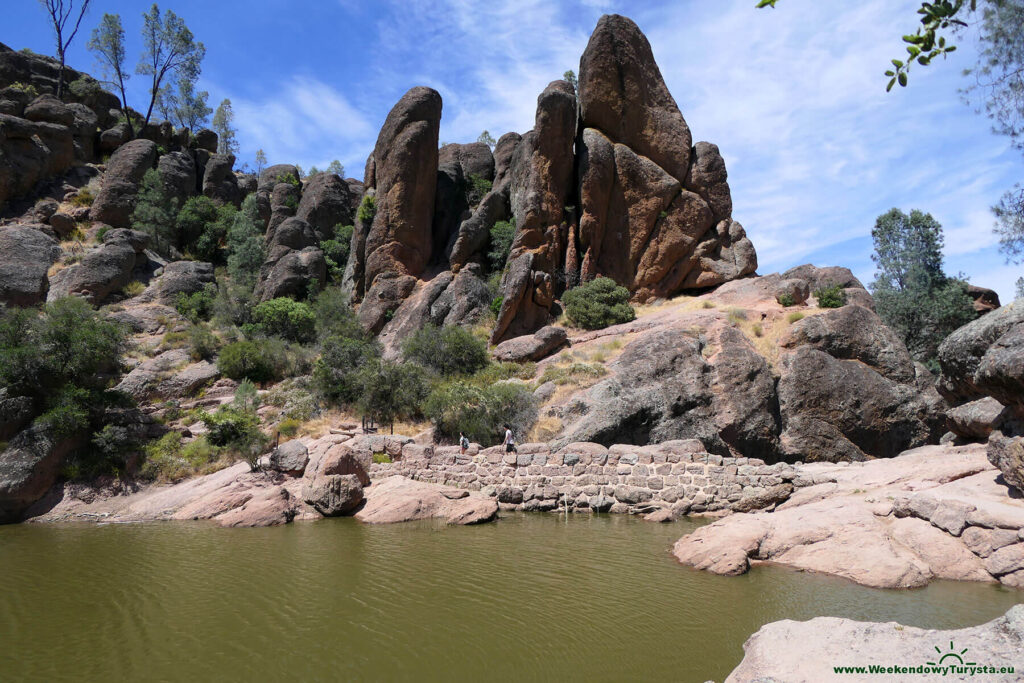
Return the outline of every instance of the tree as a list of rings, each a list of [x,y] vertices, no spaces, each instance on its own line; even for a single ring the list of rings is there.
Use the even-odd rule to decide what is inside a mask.
[[[132,217],[133,227],[150,235],[153,240],[155,250],[162,255],[170,255],[177,241],[176,220],[178,213],[177,199],[168,195],[161,174],[155,169],[149,169],[145,174],[141,183]]]
[[[629,291],[624,287],[618,285],[608,277],[599,277],[563,293],[562,299],[567,317],[575,326],[587,329],[599,329],[612,325],[631,321],[635,319],[635,312],[629,302]]]
[[[877,267],[876,279],[871,286],[879,316],[900,336],[915,359],[934,367],[938,346],[949,333],[977,317],[963,280],[948,278],[943,271],[943,241],[942,226],[929,214],[914,210],[908,215],[895,208],[878,217],[872,233],[875,251],[872,257]]]
[[[231,100],[226,98],[218,106],[212,120],[212,125],[213,129],[218,135],[218,153],[225,154],[238,154],[238,144],[236,138],[236,131],[233,125],[234,116]]]
[[[1024,299],[1024,277],[1019,277],[1015,284],[1015,299]]]
[[[389,424],[393,433],[394,421],[415,416],[421,412],[421,404],[430,392],[426,371],[420,366],[414,363],[396,363],[385,361],[373,361],[362,367],[358,374],[358,383],[360,387],[358,402],[359,411],[363,416],[372,418],[381,424]]]
[[[418,363],[443,375],[471,374],[485,367],[490,361],[486,342],[476,337],[466,328],[456,325],[447,325],[439,328],[431,324],[427,324],[408,338],[404,343],[402,349],[404,358],[408,361]]]
[[[66,51],[75,37],[79,29],[83,18],[88,9],[91,0],[83,0],[74,24],[69,33],[67,33],[68,23],[74,14],[74,0],[44,0],[39,1],[47,12],[52,23],[56,42],[57,57],[60,64],[56,96],[62,99],[64,90],[64,82],[65,60]]]
[[[257,170],[257,174],[261,173],[262,169],[267,165],[267,158],[264,150],[261,148],[256,151],[255,156],[255,161]]]
[[[131,136],[134,137],[135,132],[127,104],[125,82],[131,77],[125,71],[125,60],[126,56],[125,41],[125,34],[118,14],[104,14],[99,26],[95,28],[87,45],[88,49],[96,54],[107,83],[117,88],[121,99],[121,110],[126,120]]]
[[[484,130],[478,138],[477,142],[484,143],[492,150],[495,148],[496,142],[489,132],[490,131]]]
[[[228,271],[234,282],[251,291],[256,283],[256,278],[265,256],[265,244],[263,226],[259,213],[255,192],[249,195],[243,200],[241,209],[234,217],[232,224],[227,233]]]
[[[897,83],[902,87],[907,86],[909,69],[915,63],[926,67],[935,57],[947,55],[957,49],[954,45],[947,43],[945,32],[953,32],[968,25],[964,18],[970,12],[976,11],[978,0],[937,0],[933,2],[922,2],[917,12],[921,16],[920,21],[921,25],[914,34],[903,35],[903,40],[906,44],[907,60],[891,59],[894,69],[887,70],[885,74],[889,79],[887,86],[887,92]],[[778,0],[759,0],[757,8],[771,7],[775,9]],[[994,4],[1001,4],[1007,0],[986,0]]]
[[[332,173],[339,176],[339,177],[344,178],[345,171],[343,165],[336,159],[331,161],[326,170],[328,173]]]
[[[192,78],[179,77],[176,88],[169,86],[162,87],[157,105],[165,119],[174,123],[177,127],[194,131],[205,125],[213,110],[208,107],[207,103],[209,95],[207,91],[195,92]]]
[[[574,92],[578,97],[579,92],[578,85],[578,80],[576,75],[573,70],[567,70],[563,75],[563,79],[570,83],[573,88]]]
[[[158,6],[154,3],[149,12],[143,14],[143,27],[142,31],[144,50],[135,73],[151,76],[150,93],[150,100],[142,127],[148,124],[164,83],[174,77],[194,81],[199,75],[201,62],[205,54],[205,46],[200,42],[195,41],[192,32],[188,29],[183,20],[169,9],[162,17]]]

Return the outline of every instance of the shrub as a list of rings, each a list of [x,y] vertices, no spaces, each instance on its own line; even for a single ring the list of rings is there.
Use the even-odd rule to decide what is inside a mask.
[[[560,386],[569,385],[577,385],[606,375],[608,371],[603,366],[594,364],[575,362],[565,365],[548,365],[538,381],[538,385],[551,381]]]
[[[363,198],[357,212],[357,219],[365,226],[373,222],[377,209],[375,196],[367,194]]]
[[[600,329],[612,325],[631,321],[635,319],[635,311],[629,303],[629,291],[624,287],[618,286],[610,278],[600,277],[568,291],[562,296],[567,317],[573,325],[587,329]]]
[[[461,432],[474,441],[487,445],[500,442],[503,435],[503,424],[511,424],[514,433],[525,434],[537,420],[537,401],[530,390],[522,384],[503,382],[481,387],[462,380],[441,384],[431,392],[424,404],[424,413],[430,418],[438,433],[453,439]]]
[[[511,221],[498,221],[490,228],[490,243],[488,257],[492,270],[500,272],[504,267],[508,258],[516,230],[514,217]]]
[[[229,452],[246,460],[253,472],[259,469],[258,460],[269,440],[260,429],[260,420],[254,411],[231,404],[222,406],[213,414],[204,414],[202,421],[208,430],[207,439],[212,445],[226,448]]]
[[[214,303],[216,296],[216,286],[210,282],[202,290],[189,294],[179,292],[176,299],[175,308],[178,313],[194,323],[203,320],[208,320],[213,313]]]
[[[316,319],[312,309],[308,304],[282,297],[260,303],[253,310],[252,315],[254,323],[258,325],[265,334],[279,336],[290,341],[301,342],[309,342],[315,338]]]
[[[92,100],[101,95],[103,91],[98,81],[86,75],[84,75],[68,84],[68,89],[75,98],[85,101]]]
[[[354,228],[350,225],[338,225],[335,229],[335,238],[321,242],[319,246],[324,255],[328,268],[328,275],[333,282],[341,282],[350,252],[350,244]]]
[[[366,339],[366,334],[349,303],[347,295],[342,292],[340,288],[334,287],[325,289],[318,294],[313,304],[313,309],[316,320],[316,335],[321,340],[334,336],[356,339]]]
[[[263,222],[260,217],[255,193],[247,196],[242,204],[241,210],[234,215],[226,236],[228,272],[235,284],[244,289],[251,291],[255,285],[258,272],[265,259],[265,244]]]
[[[846,295],[841,285],[834,284],[829,286],[820,288],[814,291],[814,295],[820,308],[838,308],[846,305]]]
[[[803,312],[793,312],[788,314],[786,319],[789,324],[792,324],[801,320],[806,316]]]
[[[102,242],[103,238],[107,232],[112,228],[106,225],[102,225],[98,230],[96,234],[96,241]]]
[[[300,187],[301,185],[300,179],[294,174],[290,173],[280,173],[276,178],[276,183],[286,183],[294,186],[295,187]],[[299,170],[300,176],[301,174],[301,170]]]
[[[372,459],[373,463],[378,464],[389,464],[393,462],[391,456],[384,452],[374,452],[372,455]]]
[[[0,309],[0,386],[5,388],[9,397],[23,396],[31,399],[33,411],[41,421],[65,436],[99,422],[105,407],[116,401],[116,396],[106,390],[110,374],[116,370],[126,342],[126,332],[120,325],[107,319],[78,297],[66,297],[44,305],[38,309]]]
[[[197,258],[208,262],[220,263],[224,261],[223,246],[229,228],[233,222],[237,211],[232,204],[219,205],[206,196],[198,195],[188,199],[177,214],[176,220],[177,246],[182,251],[188,250]]]
[[[147,287],[141,282],[137,280],[133,280],[122,288],[122,294],[127,297],[130,298],[137,296],[143,292]]]
[[[443,375],[464,374],[471,374],[485,367],[489,359],[486,342],[476,337],[467,329],[454,325],[438,328],[432,325],[427,325],[408,338],[403,346],[403,354],[406,360],[416,362]]]
[[[796,303],[795,299],[792,294],[787,292],[779,295],[778,302],[784,307],[790,307],[795,305]]]
[[[191,348],[191,356],[194,361],[205,360],[210,360],[215,356],[219,347],[219,341],[209,326],[204,323],[196,323],[191,326],[189,330],[189,341]]]
[[[281,416],[286,419],[296,420],[301,423],[310,419],[320,411],[315,399],[309,388],[309,378],[301,377],[286,380],[276,385],[263,396],[264,403],[281,409]]]
[[[171,248],[176,245],[176,217],[178,212],[177,199],[170,196],[166,190],[162,176],[156,169],[149,169],[145,174],[140,185],[131,219],[132,227],[148,234],[152,239],[153,249],[161,254],[167,255],[171,253]]]
[[[89,187],[83,187],[71,198],[70,202],[73,206],[80,207],[87,207],[92,205],[95,199],[95,196]]]
[[[743,321],[747,320],[747,314],[743,309],[735,308],[730,308],[727,314],[727,319],[734,324],[738,324]]]
[[[361,389],[359,369],[375,361],[380,355],[379,347],[373,342],[341,336],[332,336],[324,340],[322,346],[322,355],[315,365],[313,373],[313,382],[316,391],[329,402],[339,404],[347,404],[355,402],[359,397]]]
[[[211,444],[205,435],[183,445],[180,432],[170,432],[159,439],[150,443],[144,451],[145,459],[140,472],[143,478],[174,482],[205,471],[221,457],[222,449]]]
[[[504,300],[504,296],[498,296],[493,298],[489,306],[489,309],[493,314],[496,318],[499,314]]]
[[[476,174],[470,174],[467,179],[466,196],[467,203],[470,207],[474,207],[492,190],[492,181]]]
[[[281,434],[288,437],[293,437],[297,433],[299,428],[301,425],[301,421],[293,418],[286,418],[280,422],[277,427],[277,431]]]
[[[360,388],[357,406],[362,415],[372,418],[381,424],[393,424],[396,419],[405,419],[420,415],[422,411],[422,403],[429,393],[429,384],[427,374],[423,368],[413,363],[395,363],[380,361],[372,361],[359,370],[357,380]]]
[[[221,351],[217,360],[217,365],[220,372],[229,378],[237,380],[248,379],[255,382],[264,382],[273,379],[275,375],[275,367],[267,356],[265,346],[253,341],[240,341],[225,346]]]

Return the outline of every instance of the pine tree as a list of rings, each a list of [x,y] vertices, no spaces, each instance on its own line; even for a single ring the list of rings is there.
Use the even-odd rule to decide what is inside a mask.
[[[236,137],[236,130],[233,125],[234,116],[231,100],[226,98],[219,104],[213,117],[212,124],[213,129],[218,135],[218,153],[225,154],[232,154],[237,156],[238,152],[238,145]]]

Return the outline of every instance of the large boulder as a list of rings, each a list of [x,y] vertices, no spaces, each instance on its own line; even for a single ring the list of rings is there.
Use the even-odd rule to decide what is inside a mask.
[[[181,207],[189,197],[195,194],[197,180],[195,164],[192,157],[184,152],[176,151],[165,154],[159,158],[157,166],[167,196],[175,200],[177,207]]]
[[[507,362],[524,362],[541,360],[560,348],[568,342],[568,336],[564,328],[547,326],[532,334],[510,339],[498,345],[492,352],[493,357],[498,361]]]
[[[236,158],[231,154],[212,154],[206,162],[202,178],[202,193],[206,196],[223,202],[238,205],[241,200],[239,186],[233,168]]]
[[[1008,437],[998,432],[994,432],[989,439],[986,452],[989,461],[1000,471],[1005,482],[1024,495],[1024,437]]]
[[[326,280],[326,259],[318,246],[319,240],[311,226],[301,219],[292,217],[285,220],[268,235],[267,256],[260,270],[258,282],[254,294],[258,302],[286,296],[301,299],[307,295],[314,280],[322,286]]]
[[[968,284],[967,289],[968,294],[973,300],[973,308],[981,315],[1000,308],[1000,302],[998,293],[990,289],[971,284]]]
[[[0,228],[0,304],[21,307],[33,306],[45,300],[48,288],[47,272],[50,267],[61,255],[61,249],[55,239],[49,236],[41,229],[44,226],[17,225]]]
[[[482,142],[464,144],[452,143],[443,146],[439,151],[439,167],[448,164],[457,164],[465,177],[476,176],[488,181],[493,181],[495,174],[495,159],[488,145]]]
[[[360,307],[359,316],[362,325],[373,333],[379,332],[387,321],[387,315],[395,310],[409,290],[404,287],[397,289],[391,286],[395,280],[419,276],[431,259],[433,205],[437,179],[438,139],[442,103],[440,95],[430,88],[416,87],[408,91],[390,112],[380,132],[373,153],[373,183],[366,182],[376,190],[376,213],[367,233],[364,250],[363,285],[367,300],[376,300],[380,305]]]
[[[101,189],[92,206],[90,216],[91,220],[122,228],[129,227],[139,185],[146,171],[154,167],[157,157],[157,145],[150,140],[136,139],[121,146],[112,156],[104,173]]]
[[[952,408],[946,412],[949,429],[956,435],[966,439],[986,439],[1008,419],[1010,411],[998,401],[990,397],[986,397]]]
[[[435,518],[445,519],[448,524],[462,525],[475,524],[490,521],[496,518],[498,510],[497,501],[464,490],[416,481],[399,476],[393,476],[371,485],[366,492],[366,505],[354,515],[362,522],[376,524],[401,522]]]
[[[273,470],[294,475],[302,475],[309,461],[308,449],[305,444],[298,440],[292,440],[278,446],[270,455],[270,465]]]
[[[8,199],[27,194],[41,181],[64,172],[74,164],[75,152],[73,132],[68,126],[42,121],[34,122],[0,112],[0,207]]]
[[[501,284],[503,301],[491,339],[494,344],[505,338],[532,332],[546,324],[558,285],[555,278],[564,263],[567,238],[565,207],[572,188],[574,158],[573,153],[576,125],[576,99],[574,89],[567,81],[551,82],[538,98],[534,129],[527,133],[516,147],[512,162],[508,189],[512,214],[516,223],[516,232],[509,257],[509,264],[517,264],[506,271]]]
[[[63,296],[76,295],[83,297],[92,304],[102,303],[109,295],[122,289],[133,280],[135,270],[149,262],[145,252],[149,239],[145,233],[124,229],[116,229],[107,231],[100,247],[87,253],[81,261],[57,272],[51,279],[47,300],[52,301]]]
[[[356,509],[364,499],[363,489],[356,475],[352,474],[339,475],[334,474],[320,476],[306,483],[302,490],[302,498],[324,516],[337,516],[349,513]]]
[[[335,174],[323,172],[315,175],[307,182],[296,211],[296,217],[305,221],[311,226],[321,240],[334,238],[336,227],[340,225],[353,225],[354,219],[353,200],[352,191],[347,183]]]
[[[991,396],[1010,408],[1020,417],[1024,417],[1024,303],[1019,300],[989,313],[953,332],[940,345],[938,352],[941,374],[938,384],[940,392],[953,402],[961,402]]]
[[[33,425],[18,434],[5,444],[0,454],[0,524],[19,521],[24,512],[47,492],[56,479],[62,458],[78,443],[73,439],[59,439],[43,426]]]
[[[162,274],[155,280],[139,298],[141,302],[155,301],[168,306],[174,307],[180,294],[190,295],[203,290],[207,286],[215,283],[214,267],[212,263],[193,261],[175,261],[164,266]]]

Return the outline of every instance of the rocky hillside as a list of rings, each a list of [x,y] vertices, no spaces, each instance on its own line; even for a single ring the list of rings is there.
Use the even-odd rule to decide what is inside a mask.
[[[483,143],[438,145],[442,98],[431,88],[412,87],[389,112],[360,181],[323,172],[303,179],[294,164],[275,164],[254,175],[238,172],[232,155],[217,154],[217,134],[152,123],[133,139],[112,98],[75,71],[67,102],[51,96],[57,68],[53,60],[0,46],[0,303],[12,310],[84,300],[90,313],[129,330],[123,369],[98,365],[92,390],[114,389],[132,406],[103,407],[102,424],[116,427],[132,453],[117,469],[135,473],[158,436],[167,460],[187,460],[193,473],[225,466],[205,439],[219,409],[232,403],[243,375],[259,383],[253,419],[267,442],[300,434],[309,440],[357,417],[311,387],[315,359],[335,378],[402,356],[402,343],[427,325],[473,328],[491,341],[491,386],[512,385],[540,415],[517,436],[555,454],[571,443],[636,445],[694,439],[709,457],[777,461],[864,461],[939,441],[1005,439],[999,458],[1008,481],[1017,481],[1024,381],[1020,310],[977,294],[984,317],[953,335],[942,348],[939,384],[874,313],[871,296],[847,269],[806,266],[758,277],[754,247],[734,220],[725,164],[715,145],[693,139],[638,26],[623,16],[601,18],[581,59],[578,86],[555,80],[538,97],[534,129],[501,136],[493,150]],[[95,430],[49,431],[36,419],[55,401],[29,386],[0,387],[0,521],[15,520],[71,471],[68,457],[96,439]],[[635,321],[588,332],[570,327],[562,306],[565,291],[600,276],[624,287],[638,311]],[[136,211],[189,207],[205,210],[199,218],[169,220],[172,235],[153,229]],[[256,321],[254,310],[269,303],[295,337],[285,341]],[[494,231],[504,221],[513,228],[507,261],[495,260]],[[320,300],[345,301],[344,311],[313,321],[309,306]],[[412,426],[426,441],[443,439],[423,420]],[[226,372],[225,346],[245,354]],[[278,369],[259,376],[247,366],[263,362]],[[836,302],[812,294],[833,287]],[[241,233],[238,226],[255,230],[255,244]]]

